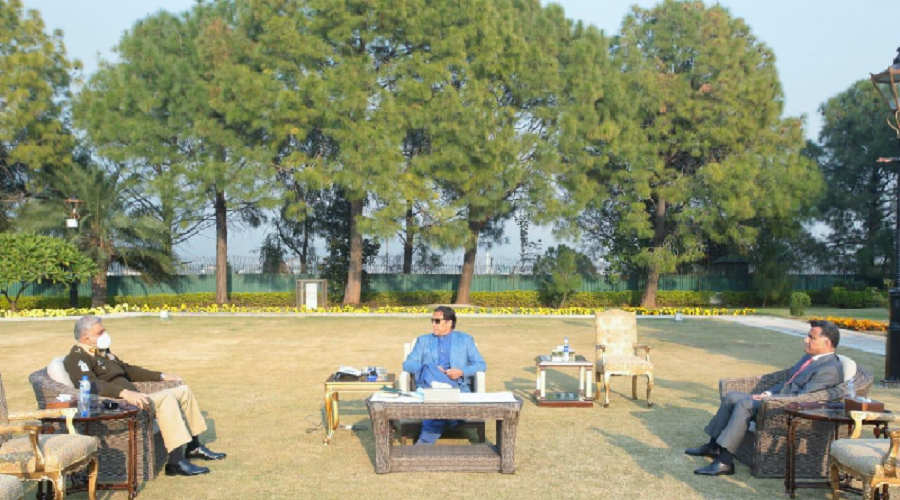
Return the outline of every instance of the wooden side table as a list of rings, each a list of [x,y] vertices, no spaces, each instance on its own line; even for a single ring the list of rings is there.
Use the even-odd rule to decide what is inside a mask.
[[[388,373],[386,381],[367,382],[364,378],[360,381],[335,382],[332,375],[325,381],[324,400],[326,412],[326,436],[323,441],[326,446],[333,440],[334,431],[339,425],[339,409],[339,393],[360,393],[368,395],[385,388],[396,388],[396,375],[392,373]]]
[[[127,490],[129,500],[137,497],[138,487],[137,462],[137,417],[142,410],[126,405],[117,410],[99,410],[92,407],[92,415],[88,417],[75,416],[73,420],[75,428],[81,431],[84,435],[91,436],[92,426],[105,427],[108,422],[118,420],[123,420],[127,422],[128,430],[128,454],[126,458],[126,481],[122,483],[97,483],[97,490]],[[108,461],[121,460],[111,456],[101,448],[98,452],[99,467],[101,471],[106,467],[114,467]],[[41,418],[42,424],[57,423],[64,423],[66,418]],[[67,494],[86,490],[86,486],[82,488],[77,486],[73,489],[68,489]],[[41,481],[38,486],[38,498],[42,498],[43,486]]]
[[[855,421],[846,413],[843,402],[811,402],[809,403],[790,403],[784,407],[784,412],[788,418],[788,427],[785,482],[785,488],[791,499],[795,498],[795,489],[806,488],[821,488],[830,489],[831,485],[827,480],[797,483],[796,476],[797,427],[802,420],[808,420],[832,423],[834,428],[828,444],[830,448],[830,441],[840,438],[840,427],[846,424],[848,433],[852,433]],[[877,438],[881,435],[888,437],[886,432],[887,424],[883,422],[873,421],[864,421],[863,425],[875,425],[874,433]],[[850,488],[848,484],[842,484],[841,490],[859,492],[859,490]]]
[[[588,373],[593,367],[593,363],[587,360],[582,355],[576,355],[569,361],[552,361],[549,355],[540,355],[535,358],[537,372],[536,389],[534,393],[534,398],[538,406],[561,407],[592,407],[594,399],[593,392],[593,383],[589,380]],[[579,386],[577,392],[561,392],[547,393],[546,388],[546,372],[547,368],[564,369],[578,369],[579,375]]]

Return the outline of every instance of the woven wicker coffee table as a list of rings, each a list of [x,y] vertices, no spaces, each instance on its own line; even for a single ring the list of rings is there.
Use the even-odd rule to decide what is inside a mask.
[[[323,441],[325,445],[329,444],[333,438],[335,429],[340,425],[339,402],[339,393],[360,393],[371,394],[385,388],[396,388],[396,375],[392,373],[388,373],[385,381],[368,382],[364,380],[358,381],[335,382],[331,376],[326,380],[325,384],[324,401],[326,413],[326,436]]]
[[[508,474],[515,473],[515,444],[517,425],[523,402],[520,397],[515,396],[515,402],[493,403],[397,403],[366,400],[373,426],[376,462],[375,469],[377,473],[431,471],[481,472],[495,471]],[[420,446],[394,446],[390,421],[403,419],[417,420],[432,419],[496,420],[496,444],[442,445]]]

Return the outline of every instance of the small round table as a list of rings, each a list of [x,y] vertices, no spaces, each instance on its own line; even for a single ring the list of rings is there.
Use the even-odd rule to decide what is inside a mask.
[[[808,420],[834,423],[834,430],[830,441],[838,439],[841,424],[847,426],[848,434],[853,432],[854,420],[846,413],[843,402],[812,402],[808,403],[789,403],[784,408],[784,412],[788,417],[787,454],[786,461],[785,488],[791,499],[795,498],[795,491],[799,488],[830,488],[830,483],[826,481],[797,483],[795,478],[796,472],[796,429],[801,420]],[[887,423],[877,421],[863,421],[863,425],[874,425],[873,433],[877,437],[886,436]],[[845,489],[844,484],[841,489]],[[849,485],[845,485],[848,490]]]
[[[97,483],[97,490],[127,490],[129,499],[136,498],[138,485],[137,476],[137,417],[141,411],[139,408],[123,404],[118,410],[109,410],[92,407],[91,416],[87,417],[76,416],[72,419],[74,424],[84,435],[91,436],[91,425],[116,420],[123,420],[127,422],[129,443],[128,448],[128,455],[126,459],[126,466],[127,478],[125,483]],[[44,424],[53,423],[63,423],[67,420],[63,417],[57,418],[46,418],[40,419]],[[42,483],[38,484],[38,498],[41,498],[42,490]],[[67,492],[84,491],[77,486],[73,489],[69,489]],[[99,457],[102,463],[103,454],[101,450]],[[100,463],[101,469],[104,464]]]

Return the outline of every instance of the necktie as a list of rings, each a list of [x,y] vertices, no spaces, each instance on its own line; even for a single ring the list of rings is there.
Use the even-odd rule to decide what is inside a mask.
[[[813,359],[811,356],[795,373],[788,381],[787,384],[789,384],[806,368],[812,363]]]

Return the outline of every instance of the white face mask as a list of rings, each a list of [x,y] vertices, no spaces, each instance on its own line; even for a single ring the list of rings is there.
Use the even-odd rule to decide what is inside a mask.
[[[111,337],[107,332],[97,338],[97,348],[103,350],[108,349],[112,343]]]

